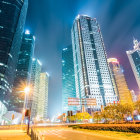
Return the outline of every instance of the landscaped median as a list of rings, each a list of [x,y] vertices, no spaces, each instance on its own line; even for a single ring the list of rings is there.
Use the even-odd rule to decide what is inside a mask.
[[[140,133],[140,124],[82,124],[78,125],[72,125],[68,127],[72,127],[74,129],[79,129],[77,128],[81,129],[96,130],[100,130],[111,131],[126,132],[136,133]]]

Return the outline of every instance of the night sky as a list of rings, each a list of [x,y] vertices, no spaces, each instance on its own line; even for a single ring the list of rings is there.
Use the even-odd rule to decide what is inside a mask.
[[[133,36],[140,41],[140,0],[29,0],[29,4],[27,20],[25,28],[30,30],[36,37],[35,53],[35,57],[39,59],[43,64],[43,72],[46,71],[50,74],[49,93],[49,116],[51,117],[62,111],[61,110],[61,97],[62,99],[61,90],[62,89],[61,76],[62,72],[61,71],[62,66],[61,65],[61,52],[63,48],[71,44],[71,29],[73,21],[78,14],[85,14],[97,19],[100,25],[108,57],[116,57],[120,62],[124,68],[126,78],[128,83],[129,89],[134,89],[138,94],[138,88],[127,57],[126,55],[126,51],[133,48]]]

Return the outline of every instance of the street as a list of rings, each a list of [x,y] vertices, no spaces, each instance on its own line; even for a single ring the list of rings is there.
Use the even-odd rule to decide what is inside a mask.
[[[96,131],[77,130],[74,130],[70,128],[64,127],[50,127],[46,128],[36,128],[35,131],[36,133],[39,137],[39,139],[44,140],[124,140],[128,139],[135,140],[135,139],[139,140],[140,138],[139,136],[135,137],[131,136],[133,137],[123,136],[125,134],[118,132],[114,132],[118,134],[109,135],[112,133],[115,133],[113,132],[109,132],[103,131],[105,132],[98,134],[100,133],[96,133]],[[139,134],[135,134],[133,135],[137,135]]]
[[[117,132],[113,131],[107,131],[93,130],[77,129],[73,129],[66,126],[60,126],[56,125],[58,126],[37,126],[32,127],[33,132],[31,136],[33,139],[33,140],[37,140],[37,138],[40,140],[140,140],[140,134],[134,133]],[[30,140],[31,138],[27,135],[25,131],[19,130],[14,130],[10,129],[12,130],[0,130],[0,140]],[[35,137],[34,139],[33,137],[34,135]]]
[[[19,130],[0,130],[0,140],[30,140],[30,138],[26,133],[25,131]]]

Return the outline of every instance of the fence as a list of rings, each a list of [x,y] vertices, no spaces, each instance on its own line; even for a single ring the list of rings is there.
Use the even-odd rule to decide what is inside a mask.
[[[31,140],[45,140],[45,138],[41,133],[40,135],[39,131],[31,129]]]

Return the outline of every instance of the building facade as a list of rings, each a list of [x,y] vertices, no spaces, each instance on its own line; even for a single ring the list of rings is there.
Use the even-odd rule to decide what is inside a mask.
[[[73,58],[73,54],[72,47],[71,45],[67,47],[62,50],[62,107],[63,113],[67,113],[67,111],[76,111],[76,106],[68,106],[68,98],[76,98],[75,80],[74,69]]]
[[[37,115],[37,111],[38,97],[40,96],[39,93],[40,80],[40,76],[42,65],[40,61],[38,59],[34,58],[32,60],[32,66],[31,75],[31,79],[30,83],[32,86],[32,94],[31,94],[29,99],[28,97],[28,108],[31,108],[31,119],[35,118]]]
[[[126,52],[130,63],[132,69],[136,80],[139,88],[140,88],[140,42],[139,42],[135,39],[134,38],[133,43],[134,43],[133,50],[132,50]]]
[[[0,101],[10,110],[11,105],[10,100],[14,78],[16,67],[17,62],[18,58],[18,53],[20,49],[22,38],[23,31],[25,22],[28,4],[28,0],[5,0],[1,0],[0,3]]]
[[[47,119],[48,115],[48,91],[49,77],[48,73],[41,73],[40,76],[39,91],[38,101],[37,108],[37,117],[40,119]]]
[[[120,67],[119,61],[115,58],[110,58],[108,59],[108,63],[109,63],[113,78],[114,82],[115,80],[116,87],[114,88],[117,88],[118,100],[119,98],[120,103],[124,104],[127,103],[132,103],[132,97],[129,89],[128,88],[127,83],[125,79],[124,73],[123,73],[124,71],[122,67],[121,65]]]
[[[110,72],[108,63],[107,62],[107,57],[104,44],[99,25],[96,19],[92,19],[91,17],[83,15],[78,15],[75,20],[73,24],[72,31],[72,43],[73,49],[75,77],[76,85],[76,96],[80,98],[92,98],[96,99],[96,101],[97,105],[93,107],[88,106],[87,108],[91,108],[94,110],[100,110],[102,105],[105,106],[110,103],[117,101],[117,97],[114,91],[113,85]]]
[[[134,90],[129,91],[131,92],[132,100],[133,102],[137,102],[138,100],[138,99],[137,95],[136,95]]]
[[[23,34],[22,43],[19,53],[18,62],[19,63],[17,63],[15,79],[14,78],[13,94],[12,92],[13,99],[12,101],[14,105],[13,106],[13,110],[18,111],[18,112],[22,110],[24,102],[24,96],[21,96],[21,94],[26,94],[22,92],[24,88],[30,84],[31,73],[32,59],[34,50],[35,42],[35,37],[28,31],[27,31]]]

